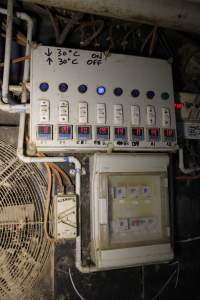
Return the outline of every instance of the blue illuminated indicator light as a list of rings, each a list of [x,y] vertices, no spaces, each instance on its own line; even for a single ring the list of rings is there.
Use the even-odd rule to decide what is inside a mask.
[[[107,89],[103,86],[99,86],[97,89],[97,93],[100,95],[101,95],[105,94],[106,90]]]
[[[68,85],[65,83],[61,83],[60,82],[59,87],[60,92],[66,92],[68,89]]]
[[[87,86],[85,84],[81,84],[78,88],[78,91],[83,94],[84,93],[88,92],[87,91]]]
[[[49,88],[49,84],[47,82],[43,82],[39,84],[41,85],[39,87],[42,92],[46,92]]]

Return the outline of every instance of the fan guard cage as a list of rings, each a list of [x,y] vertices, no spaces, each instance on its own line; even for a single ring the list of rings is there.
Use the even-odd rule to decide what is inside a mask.
[[[23,299],[25,291],[32,286],[41,272],[50,253],[50,244],[46,239],[44,235],[43,225],[44,217],[44,206],[46,198],[47,184],[44,170],[41,165],[33,164],[25,164],[16,157],[16,149],[4,141],[0,140],[0,299]]]

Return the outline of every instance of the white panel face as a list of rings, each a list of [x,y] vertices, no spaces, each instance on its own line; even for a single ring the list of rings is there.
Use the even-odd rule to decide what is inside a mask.
[[[107,58],[103,53],[81,50],[41,46],[32,50],[31,84],[30,141],[36,144],[37,149],[44,152],[53,151],[105,151],[109,148],[118,151],[176,151],[176,128],[174,100],[171,67],[165,60],[154,59],[115,54],[110,54]],[[43,108],[42,102],[46,103]],[[163,109],[167,112],[165,115]]]

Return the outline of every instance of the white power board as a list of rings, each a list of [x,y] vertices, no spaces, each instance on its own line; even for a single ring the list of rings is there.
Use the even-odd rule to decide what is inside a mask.
[[[61,151],[65,152],[78,151],[133,151],[175,151],[177,146],[175,113],[173,87],[171,68],[168,62],[163,60],[138,57],[128,55],[114,54],[106,55],[100,52],[63,48],[41,46],[32,50],[31,65],[31,93],[30,124],[30,142],[34,143],[38,151]]]

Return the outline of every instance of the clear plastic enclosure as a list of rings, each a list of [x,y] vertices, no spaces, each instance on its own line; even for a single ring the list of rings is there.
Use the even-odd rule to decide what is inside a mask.
[[[99,224],[100,228],[100,249],[114,249],[165,243],[169,243],[169,215],[168,198],[167,173],[151,173],[144,172],[146,173],[130,173],[101,174],[99,184],[99,202],[106,199],[107,207],[107,222],[101,222],[105,224]]]

